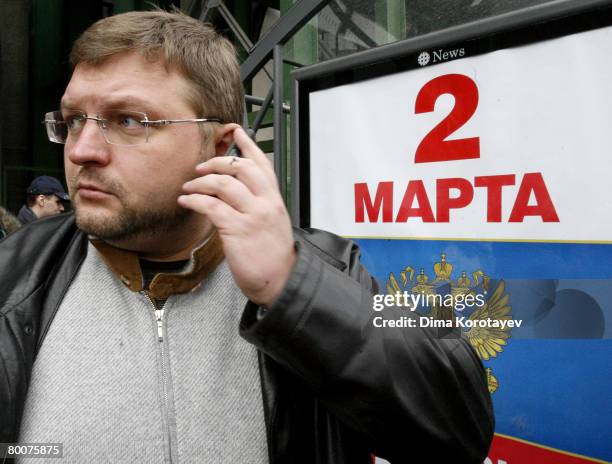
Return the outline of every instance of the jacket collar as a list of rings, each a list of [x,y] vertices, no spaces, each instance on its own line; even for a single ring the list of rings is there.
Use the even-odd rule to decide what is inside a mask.
[[[33,211],[33,210],[26,205],[23,205],[20,210],[18,214],[18,218],[19,220],[22,224],[26,224],[34,221],[38,219],[38,218]]]
[[[190,261],[185,271],[178,273],[157,273],[146,290],[150,297],[157,299],[165,299],[173,294],[186,293],[196,288],[220,263],[224,258],[221,239],[217,231],[214,231],[212,235],[199,246],[192,251]],[[90,240],[108,266],[124,285],[132,291],[137,292],[145,290],[143,277],[137,253],[117,248],[97,238],[90,238]]]

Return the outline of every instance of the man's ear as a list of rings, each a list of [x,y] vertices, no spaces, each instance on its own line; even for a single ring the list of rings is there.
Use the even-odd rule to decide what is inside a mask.
[[[215,156],[223,156],[227,151],[229,147],[233,141],[233,131],[241,126],[235,123],[229,123],[215,128],[214,141],[215,139]]]
[[[44,205],[45,199],[46,199],[45,195],[41,194],[38,194],[36,198],[36,203],[39,207],[43,207]]]

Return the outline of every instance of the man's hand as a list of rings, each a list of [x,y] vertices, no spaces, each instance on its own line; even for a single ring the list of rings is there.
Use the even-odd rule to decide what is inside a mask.
[[[250,300],[261,305],[271,305],[279,295],[290,274],[296,259],[291,223],[278,187],[277,179],[272,166],[265,155],[240,127],[233,132],[234,139],[243,154],[242,158],[217,156],[197,166],[196,171],[199,177],[183,185],[184,194],[177,199],[180,205],[207,216],[219,232],[228,264],[237,284]]]

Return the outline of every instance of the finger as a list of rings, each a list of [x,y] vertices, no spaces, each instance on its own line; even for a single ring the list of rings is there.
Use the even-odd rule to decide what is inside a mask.
[[[180,195],[177,200],[180,206],[194,211],[201,214],[206,215],[217,229],[232,228],[232,224],[238,223],[240,213],[220,199],[210,195],[194,194]]]
[[[259,148],[255,142],[251,139],[241,127],[237,128],[233,133],[234,140],[242,152],[244,158],[250,159],[252,160],[265,171],[270,181],[276,185],[278,184],[273,165],[266,156]]]
[[[232,176],[220,174],[210,174],[196,178],[184,184],[183,185],[183,191],[187,194],[199,194],[215,196],[226,203],[233,208],[240,212],[244,212],[248,210],[249,206],[254,200],[253,195],[249,189],[241,182]]]
[[[251,159],[232,157],[215,157],[197,166],[195,171],[201,176],[206,176],[212,174],[223,174],[235,177],[239,181],[243,183],[254,195],[264,195],[269,192],[277,190],[275,185],[270,185],[269,179],[265,172]]]

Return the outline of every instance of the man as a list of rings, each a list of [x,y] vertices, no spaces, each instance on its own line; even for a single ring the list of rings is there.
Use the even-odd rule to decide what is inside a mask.
[[[40,222],[9,237],[0,248],[0,263],[11,263],[11,269],[0,269],[0,356],[7,381],[0,383],[1,442],[63,442],[65,462],[369,463],[373,453],[394,462],[482,462],[493,434],[492,409],[482,366],[465,339],[438,339],[426,331],[372,327],[372,295],[378,288],[360,263],[355,244],[325,232],[292,230],[270,162],[237,124],[242,118],[242,89],[233,47],[210,28],[184,15],[161,12],[139,12],[114,16],[95,23],[76,41],[70,57],[75,68],[58,110],[45,117],[50,140],[65,144],[66,178],[76,214]],[[222,156],[233,141],[242,150],[243,158]]]
[[[22,206],[18,214],[18,218],[22,224],[27,224],[37,219],[61,213],[65,210],[62,201],[68,201],[70,198],[59,181],[55,178],[51,176],[39,176],[33,180],[28,188],[27,193],[26,204]]]

